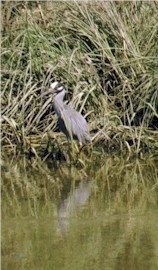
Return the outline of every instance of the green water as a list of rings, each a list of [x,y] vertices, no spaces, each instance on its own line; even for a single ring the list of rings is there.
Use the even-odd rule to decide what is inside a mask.
[[[158,270],[158,216],[157,207],[158,197],[157,193],[158,185],[157,165],[155,161],[149,160],[142,161],[136,160],[128,162],[117,158],[108,157],[101,160],[100,166],[88,166],[88,168],[70,168],[65,164],[56,168],[47,163],[40,163],[36,161],[28,161],[24,158],[17,160],[2,160],[2,270],[24,270],[28,269],[35,270],[103,270],[122,270],[127,269]]]

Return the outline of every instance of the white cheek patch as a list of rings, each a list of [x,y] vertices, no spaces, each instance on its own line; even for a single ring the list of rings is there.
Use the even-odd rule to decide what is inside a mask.
[[[51,84],[50,86],[53,90],[57,87],[58,83],[57,81],[56,81],[52,83]]]
[[[63,86],[60,86],[58,89],[58,91],[62,91],[63,90]]]

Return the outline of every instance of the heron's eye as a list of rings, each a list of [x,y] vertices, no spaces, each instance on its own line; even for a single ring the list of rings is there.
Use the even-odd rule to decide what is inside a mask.
[[[62,85],[57,88],[57,89],[59,92],[63,90],[64,89]]]

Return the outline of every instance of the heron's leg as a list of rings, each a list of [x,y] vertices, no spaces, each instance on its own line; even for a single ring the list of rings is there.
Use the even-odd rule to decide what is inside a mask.
[[[83,153],[83,157],[81,154],[82,149],[84,146],[81,147],[81,143],[79,146],[78,142],[74,141],[72,146],[73,148],[72,147],[73,160],[73,164],[76,166],[81,165],[81,164],[85,166],[84,161],[85,158]]]
[[[89,152],[90,154],[89,150],[89,146],[91,149],[91,145],[89,144],[84,144],[84,145],[80,143],[80,147],[78,149],[78,161],[80,164],[81,165],[85,167],[87,163],[87,159],[89,158]]]
[[[51,145],[51,141],[49,136],[47,142],[46,147],[43,154],[45,158],[46,157],[49,156]]]
[[[73,148],[72,143],[69,139],[67,143],[66,143],[68,147],[67,154],[66,155],[66,159],[70,165],[70,167],[71,167],[73,159]]]
[[[70,165],[76,165],[77,162],[78,164],[78,157],[79,149],[77,143],[73,140],[71,141],[69,141],[69,155]]]
[[[80,145],[79,151],[79,155],[82,151],[86,146],[87,145],[85,145]]]

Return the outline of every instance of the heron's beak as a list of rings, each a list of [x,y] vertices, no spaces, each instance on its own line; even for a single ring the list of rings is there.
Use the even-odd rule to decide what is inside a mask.
[[[42,97],[43,96],[49,95],[54,93],[55,92],[51,89],[53,88],[49,88],[46,92],[42,93]]]

